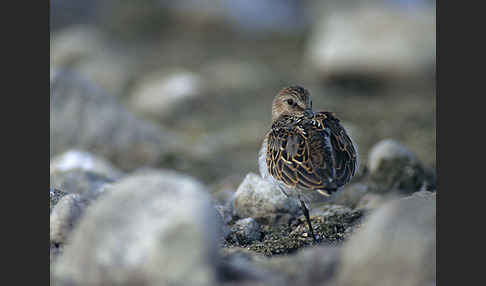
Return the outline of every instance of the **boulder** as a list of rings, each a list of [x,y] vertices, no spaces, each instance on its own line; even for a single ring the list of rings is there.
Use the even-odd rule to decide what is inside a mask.
[[[192,177],[168,171],[149,171],[126,177],[113,185],[112,190],[90,207],[66,246],[64,251],[55,264],[53,278],[57,283],[65,285],[213,285],[216,278],[218,261],[217,244],[220,236],[217,215],[210,202],[206,187]]]
[[[135,112],[157,119],[164,119],[176,113],[180,110],[181,105],[187,104],[197,98],[205,95],[206,89],[205,83],[201,76],[193,72],[185,71],[175,71],[171,72],[155,72],[144,77],[137,83],[131,95],[130,104]]]
[[[327,9],[315,26],[309,39],[307,59],[310,66],[325,80],[348,82],[352,81],[365,83],[374,85],[405,80],[417,82],[423,82],[424,75],[430,78],[435,69],[436,53],[436,33],[435,8],[417,9],[413,11],[397,8],[392,5],[382,5],[375,3],[371,5],[358,5],[351,7],[344,5]]]
[[[259,241],[262,237],[262,233],[260,229],[260,225],[252,218],[244,218],[246,219],[241,219],[237,221],[232,225],[231,232],[226,239],[230,241],[235,242],[240,245],[246,245],[255,241]]]
[[[344,246],[335,286],[346,285],[360,286],[371,285],[375,286],[394,285],[400,286],[425,285],[436,285],[436,193],[426,192],[420,194],[414,195],[388,203],[376,210],[363,225],[363,226]]]
[[[375,144],[370,150],[368,158],[368,165],[370,180],[377,185],[375,191],[380,192],[399,191],[408,194],[418,191],[424,186],[428,184],[429,177],[423,165],[411,151],[407,147],[396,141],[391,139],[385,139]]]
[[[145,165],[149,166],[158,165],[172,155],[178,139],[177,135],[151,123],[138,118],[121,106],[115,98],[108,96],[85,79],[72,72],[60,72],[55,77],[51,85],[51,156],[73,149],[83,150],[105,158],[122,170],[131,170],[137,167]]]
[[[297,199],[285,196],[278,188],[262,178],[258,175],[250,172],[245,178],[238,188],[232,200],[233,216],[241,218],[246,218],[251,217],[257,220],[272,223],[289,221],[287,220],[301,214],[300,203]]]

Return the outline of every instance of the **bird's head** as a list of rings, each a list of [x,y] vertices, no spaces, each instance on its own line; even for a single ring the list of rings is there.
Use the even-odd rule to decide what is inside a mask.
[[[272,103],[272,120],[276,120],[278,118],[283,115],[292,115],[301,116],[303,115],[312,118],[314,114],[313,115],[312,108],[312,101],[310,97],[310,93],[306,89],[298,85],[294,85],[281,89],[275,97]]]

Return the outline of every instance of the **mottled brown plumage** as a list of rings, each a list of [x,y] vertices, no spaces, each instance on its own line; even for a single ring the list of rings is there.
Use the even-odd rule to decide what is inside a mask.
[[[318,112],[310,119],[304,116],[284,115],[275,120],[268,135],[266,163],[270,174],[276,179],[283,182],[288,186],[304,190],[319,190],[332,192],[349,181],[356,171],[356,152],[350,139],[336,117],[327,112]]]
[[[265,137],[260,154],[260,172],[264,178],[269,177],[286,195],[296,196],[300,199],[313,236],[312,230],[306,207],[301,197],[301,191],[317,191],[323,194],[328,195],[350,181],[356,170],[357,162],[357,154],[353,143],[335,115],[329,112],[321,112],[313,113],[312,108],[312,103],[309,92],[300,86],[291,86],[281,90],[273,100],[272,109],[272,127]]]

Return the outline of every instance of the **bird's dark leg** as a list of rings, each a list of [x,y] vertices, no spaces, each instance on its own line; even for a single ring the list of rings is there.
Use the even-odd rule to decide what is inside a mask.
[[[299,198],[301,205],[303,211],[306,218],[309,229],[314,241],[315,242],[317,243],[318,242],[314,234],[314,232],[311,223],[309,215],[309,212],[304,202],[301,198]]]

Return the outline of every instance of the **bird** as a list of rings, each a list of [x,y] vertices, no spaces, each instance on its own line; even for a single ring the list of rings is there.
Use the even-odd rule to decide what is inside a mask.
[[[318,242],[314,234],[309,215],[309,200],[305,193],[315,191],[325,196],[329,196],[339,190],[339,188],[348,183],[355,174],[358,162],[358,158],[355,145],[335,114],[327,111],[316,112],[312,111],[312,100],[309,91],[300,85],[291,85],[280,90],[272,101],[272,122],[270,130],[265,134],[258,157],[258,165],[260,174],[262,178],[269,181],[288,197],[298,198],[314,242]]]

